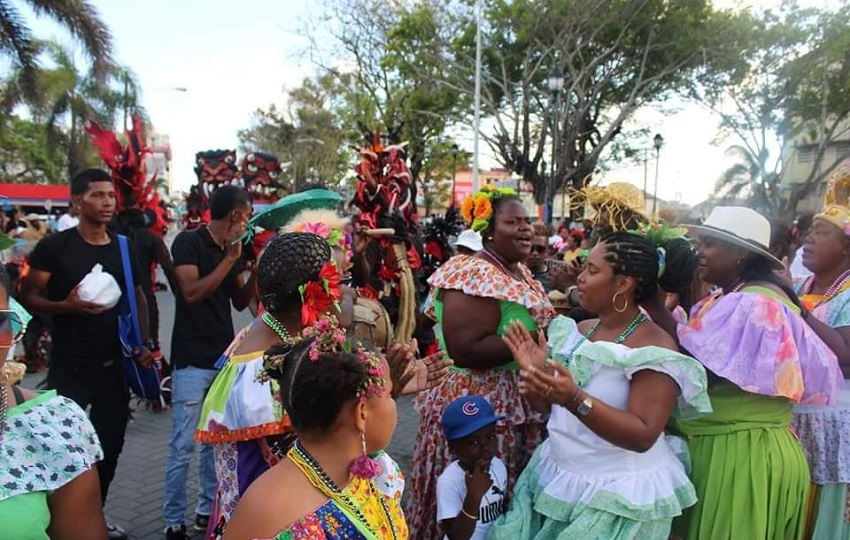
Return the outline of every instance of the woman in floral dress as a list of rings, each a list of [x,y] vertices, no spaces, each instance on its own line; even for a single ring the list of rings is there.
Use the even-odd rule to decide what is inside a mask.
[[[815,218],[802,250],[802,263],[813,275],[795,282],[795,288],[808,315],[805,321],[836,354],[845,377],[850,376],[850,224],[850,209],[847,205],[850,186],[850,164],[846,163],[832,177],[826,193],[824,209]],[[835,406],[795,405],[793,424],[806,452],[810,467],[813,485],[812,508],[808,526],[812,538],[818,540],[850,540],[850,500],[847,493],[850,479],[850,388],[845,382],[845,388],[838,393]]]
[[[446,405],[460,396],[470,394],[483,396],[503,419],[497,424],[498,456],[505,463],[509,477],[509,490],[545,435],[545,417],[532,409],[519,392],[519,368],[501,337],[511,321],[519,321],[531,331],[545,327],[555,313],[541,286],[522,263],[530,255],[533,231],[528,213],[512,190],[496,190],[488,187],[464,202],[461,213],[470,225],[484,237],[484,249],[473,257],[452,258],[430,278],[432,303],[427,310],[438,323],[438,341],[456,365],[439,386],[416,397],[421,419],[414,449],[410,494],[406,514],[412,537],[418,540],[436,540],[442,537],[436,518],[436,480],[452,459],[440,425],[440,418]]]

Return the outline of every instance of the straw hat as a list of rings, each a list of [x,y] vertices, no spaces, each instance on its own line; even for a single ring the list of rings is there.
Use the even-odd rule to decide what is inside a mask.
[[[622,182],[615,182],[605,186],[588,186],[578,191],[575,199],[579,205],[589,204],[598,211],[604,211],[608,214],[615,231],[627,228],[629,215],[635,215],[646,220],[645,203],[644,193],[633,184]]]
[[[731,206],[725,207],[719,206],[714,208],[708,217],[702,225],[685,225],[691,237],[709,237],[718,239],[745,249],[766,258],[774,269],[780,270],[784,268],[783,263],[769,252],[771,229],[769,221],[763,216],[750,208]]]

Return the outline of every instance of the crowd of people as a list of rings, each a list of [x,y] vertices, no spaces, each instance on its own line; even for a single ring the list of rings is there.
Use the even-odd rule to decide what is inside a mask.
[[[151,282],[141,275],[154,261],[166,268],[176,301],[171,357],[171,432],[162,506],[166,540],[186,540],[192,527],[210,540],[404,540],[625,540],[850,539],[850,392],[843,387],[850,365],[850,166],[831,177],[822,211],[784,230],[750,208],[718,206],[700,224],[682,225],[645,214],[627,187],[589,188],[582,193],[590,215],[555,229],[536,223],[514,191],[487,186],[464,201],[458,212],[468,227],[451,241],[455,252],[430,275],[414,339],[378,339],[357,330],[364,317],[363,276],[369,276],[370,231],[333,212],[295,211],[246,269],[242,249],[252,212],[250,195],[238,185],[221,186],[210,196],[210,222],[175,236],[169,252],[155,242],[122,262],[119,233],[141,246],[145,239],[115,225],[115,188],[108,172],[86,170],[71,181],[72,204],[80,223],[42,239],[29,256],[30,269],[19,290],[0,268],[0,515],[4,537],[101,540],[126,536],[103,512],[126,432],[130,397],[122,363],[118,307],[86,299],[80,284],[96,264],[136,301],[144,347],[134,352],[140,365],[150,365],[158,345],[158,316],[149,314]],[[45,393],[19,388],[22,367],[8,359],[32,316],[48,317],[53,344]],[[396,398],[411,393],[419,420],[409,475],[386,452],[397,423]],[[186,524],[188,466],[197,451],[199,494],[192,521]],[[244,329],[234,328],[231,310],[253,309],[254,319]]]

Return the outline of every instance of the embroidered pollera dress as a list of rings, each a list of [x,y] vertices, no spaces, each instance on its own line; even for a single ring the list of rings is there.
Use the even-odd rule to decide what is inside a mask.
[[[96,465],[103,457],[98,438],[83,410],[70,399],[57,395],[55,391],[47,391],[7,411],[7,428],[0,446],[0,538],[36,540],[49,540],[47,530],[51,520],[48,498],[50,493],[64,486]]]
[[[831,406],[796,404],[793,413],[793,425],[805,451],[810,466],[812,482],[818,486],[814,495],[812,516],[808,528],[812,533],[811,538],[818,540],[850,540],[850,499],[847,494],[850,481],[850,386],[845,382],[844,388],[838,392],[836,403]],[[832,297],[806,293],[806,280],[799,280],[795,285],[804,306],[811,311],[811,315],[833,328],[837,329],[850,326],[850,282],[846,282]]]
[[[674,517],[696,501],[696,495],[685,468],[674,447],[662,433],[651,448],[643,453],[626,450],[605,440],[593,432],[566,408],[554,405],[547,425],[549,437],[539,448],[520,477],[511,496],[510,508],[491,528],[487,540],[667,540]],[[578,384],[595,398],[613,407],[625,410],[628,406],[631,379],[637,371],[651,370],[669,375],[681,389],[674,414],[689,417],[710,412],[705,370],[695,359],[667,349],[652,346],[633,349],[622,344],[590,341],[580,333],[574,320],[559,316],[549,325],[549,342],[554,360],[567,366]]]
[[[791,430],[792,407],[796,402],[831,404],[842,378],[835,356],[804,322],[797,308],[784,296],[764,287],[750,286],[726,295],[719,290],[694,306],[689,323],[678,328],[681,346],[702,363],[709,372],[712,413],[693,419],[671,419],[671,427],[687,438],[692,466],[692,478],[699,502],[674,521],[673,532],[689,540],[731,540],[755,538],[767,540],[799,539],[803,536],[810,479],[809,469],[802,447]]]
[[[419,540],[439,540],[443,537],[436,520],[436,486],[438,477],[453,459],[443,433],[440,420],[444,407],[458,397],[470,394],[483,396],[492,406],[496,415],[504,418],[497,423],[497,455],[505,464],[509,474],[508,484],[509,490],[535,450],[545,437],[545,417],[532,409],[520,393],[518,385],[520,378],[517,364],[510,363],[495,368],[480,370],[454,368],[440,385],[418,395],[415,402],[420,414],[420,422],[415,444],[411,481],[412,489],[405,512],[412,538]],[[431,303],[425,310],[437,322],[436,333],[442,350],[446,350],[444,336],[442,290],[456,290],[470,296],[492,298],[499,302],[501,317],[497,332],[500,336],[511,321],[519,321],[531,331],[546,327],[555,313],[543,289],[524,265],[518,265],[522,279],[511,278],[492,263],[477,257],[454,257],[438,269],[428,282],[432,286]]]
[[[238,334],[219,361],[221,368],[205,398],[200,421],[195,436],[197,442],[213,445],[218,486],[210,522],[214,524],[206,537],[213,539],[221,538],[240,498],[254,481],[282,458],[295,437],[288,417],[282,407],[278,384],[275,380],[261,381],[258,377],[263,367],[264,350],[237,355],[233,354],[250,329],[250,325]],[[383,452],[376,456],[383,470],[376,481],[381,490],[400,501],[404,486],[404,477],[396,462]],[[265,324],[259,320],[251,324]]]

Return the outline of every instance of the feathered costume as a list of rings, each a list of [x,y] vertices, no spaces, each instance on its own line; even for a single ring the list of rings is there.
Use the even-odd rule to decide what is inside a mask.
[[[375,238],[378,249],[373,250],[373,269],[383,286],[378,296],[391,314],[398,313],[395,317],[395,339],[399,342],[409,342],[415,330],[417,309],[416,286],[412,272],[421,269],[422,263],[414,242],[418,226],[416,218],[411,174],[405,160],[404,143],[385,147],[381,142],[380,133],[375,133],[369,147],[359,149],[360,161],[355,169],[358,178],[355,197],[351,204],[362,212],[357,218],[358,222],[367,229],[393,229],[393,234]]]

